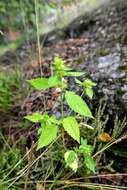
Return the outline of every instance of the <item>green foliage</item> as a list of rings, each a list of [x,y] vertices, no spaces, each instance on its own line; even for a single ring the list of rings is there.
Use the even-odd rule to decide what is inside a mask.
[[[77,113],[78,113],[83,116],[86,117],[93,118],[92,114],[89,108],[85,102],[80,96],[75,94],[74,92],[70,91],[66,91],[65,96],[67,102],[71,109]]]
[[[68,76],[72,76],[77,77],[85,74],[83,73],[85,72],[76,72],[72,71],[72,69],[65,66],[65,64],[66,62],[59,57],[56,57],[54,60],[53,66],[53,70],[56,76],[61,77]]]
[[[84,89],[88,97],[89,96],[92,100],[93,96],[93,89],[92,89],[95,85],[96,87],[96,84],[90,80],[88,79],[83,82]]]
[[[20,31],[20,34],[23,34],[22,38],[23,37],[29,38],[28,37],[28,35],[33,35],[36,29],[35,7],[35,0],[1,0],[0,3],[0,34],[1,34],[5,33],[5,35],[0,35],[0,42],[5,42],[5,43],[9,41],[9,37],[8,39],[6,35],[6,32],[12,31]],[[50,15],[54,10],[59,9],[64,5],[62,4],[69,4],[73,2],[72,0],[70,1],[62,1],[58,3],[59,2],[51,1],[45,1],[41,0],[39,1],[38,2],[38,10],[39,19],[40,21],[44,21],[45,17],[45,14],[49,14]],[[27,33],[26,35],[26,31],[27,29]]]
[[[38,141],[38,145],[37,149],[43,148],[45,146],[49,145],[52,141],[56,139],[58,130],[57,126],[55,124],[48,122],[47,121],[46,125],[42,123],[41,125],[41,129],[40,133],[41,133]]]
[[[87,144],[87,140],[83,140],[82,138],[81,143],[81,145],[79,147],[79,152],[83,154],[85,164],[88,170],[93,171],[91,172],[95,172],[95,163],[92,157],[93,150],[93,146]]]
[[[68,150],[65,154],[64,156],[65,160],[66,163],[68,167],[69,167],[74,171],[76,172],[77,171],[79,162],[81,155],[83,156],[85,165],[88,171],[93,172],[95,172],[95,163],[92,157],[93,148],[92,146],[87,144],[87,141],[82,139],[81,141],[81,145],[74,151],[75,150]]]
[[[67,88],[67,83],[65,79],[66,76],[71,76],[75,77],[83,75],[85,73],[75,72],[73,70],[65,66],[65,61],[60,58],[61,57],[56,57],[52,66],[53,74],[54,75],[48,78],[38,78],[27,81],[36,89],[39,90],[43,90],[51,88],[57,87],[61,88],[61,96],[65,98],[68,104],[73,111],[81,115],[82,118],[86,117],[91,118],[93,118],[92,114],[88,106],[81,96],[75,94],[74,92],[66,90]],[[25,117],[25,118],[34,123],[39,122],[41,125],[41,127],[38,131],[39,138],[38,141],[38,145],[37,149],[43,148],[51,143],[56,140],[58,132],[58,128],[63,134],[62,126],[64,129],[68,134],[70,136],[80,144],[80,125],[77,120],[76,117],[70,115],[70,114],[66,117],[62,116],[59,120],[53,115],[49,116],[48,113],[44,113],[43,115],[39,113],[34,113],[33,115],[29,115]],[[93,172],[94,172],[95,168],[94,162],[92,158],[92,152],[93,150],[90,144],[88,146],[86,141],[82,141],[81,145],[79,146],[78,153],[82,154],[84,157],[85,164],[87,168],[88,169]],[[78,159],[77,154],[74,150],[70,150],[65,153],[64,157],[68,167],[71,167],[76,173],[78,166]],[[92,88],[94,84],[92,81],[89,80],[83,81],[83,87]],[[63,145],[64,143],[64,135],[62,135],[63,137]],[[78,79],[78,83],[82,84]]]
[[[83,86],[84,90],[85,91],[87,96],[92,99],[93,97],[93,87],[96,86],[96,85],[97,84],[92,81],[88,79],[87,79],[82,82],[80,80],[76,79],[75,78],[76,83],[80,85],[81,86]]]
[[[41,129],[40,127],[38,132],[39,136],[38,145],[37,149],[43,148],[43,147],[48,145],[57,137],[58,129],[57,125],[61,124],[60,123],[53,115],[50,117],[49,116],[47,113],[43,114],[43,115],[38,113],[34,113],[34,114],[26,116],[25,119],[26,119],[34,123],[38,123],[37,122],[41,123]]]
[[[37,79],[27,80],[35,89],[40,90],[44,90],[48,88],[49,88],[48,81],[48,79],[46,78],[35,78]]]
[[[61,81],[59,77],[57,76],[52,76],[48,78],[38,78],[30,80],[27,80],[35,89],[40,90],[45,90],[52,87],[56,87],[60,85],[61,85]]]
[[[87,141],[85,140],[83,141],[82,139],[81,144],[79,148],[80,152],[82,153],[90,156],[91,155],[93,151],[93,147],[91,145],[87,145]]]
[[[72,150],[68,150],[64,155],[64,157],[67,167],[70,167],[75,173],[77,171],[78,167],[78,157],[76,152]]]
[[[87,155],[85,155],[85,159],[83,160],[85,160],[85,164],[88,170],[89,170],[93,172],[95,172],[95,163],[92,157]]]
[[[85,74],[84,72],[68,72],[64,75],[67,76],[72,76],[77,77],[81,76]]]
[[[63,126],[66,132],[75,140],[79,143],[80,143],[80,133],[79,126],[75,118],[75,117],[70,116],[66,118],[64,118],[62,124],[63,122]]]
[[[5,145],[7,144],[5,144],[2,150],[1,154],[1,158],[0,171],[0,178],[1,180],[4,176],[5,175],[12,169],[12,165],[13,167],[21,158],[21,154],[19,148],[15,147],[12,147],[10,151],[7,146]],[[18,165],[19,166],[15,168],[15,172],[19,171],[24,165],[24,163],[22,162]]]
[[[10,107],[14,102],[17,91],[19,89],[22,77],[21,76],[21,72],[17,69],[13,72],[11,72],[11,71],[7,73],[8,72],[4,72],[4,71],[0,73],[0,110],[9,110]]]
[[[26,81],[29,83],[36,89],[39,90],[44,90],[54,87],[66,88],[66,82],[62,81],[63,77],[68,76],[76,76],[74,77],[80,76],[84,74],[83,72],[74,72],[70,71],[73,70],[65,66],[65,60],[64,62],[61,58],[57,57],[54,60],[53,67],[54,75],[48,78],[44,78],[44,77],[28,80]]]
[[[87,96],[89,96],[92,100],[93,95],[93,91],[92,88],[87,88],[85,89]]]
[[[24,28],[23,23],[23,19],[26,21],[30,28],[31,27],[35,27],[35,1],[33,0],[27,0],[29,1],[23,0],[5,0],[7,1],[1,0],[0,3],[0,21],[1,19],[0,25],[0,29],[3,30],[7,29],[8,30],[9,28],[19,30],[19,29],[23,31]],[[53,4],[49,3],[48,3],[45,1],[39,1],[39,16],[43,19],[44,14],[48,11],[49,11]],[[22,14],[19,14],[20,13]]]
[[[53,65],[53,69],[54,73],[58,76],[61,75],[59,76],[64,76],[61,74],[68,70],[70,69],[66,67],[65,64],[66,62],[59,57],[55,57]]]
[[[22,150],[23,146],[25,145],[22,146],[25,137],[20,136],[20,137],[18,140],[18,142],[13,140],[14,139],[9,138],[7,134],[7,137],[6,134],[2,133],[3,131],[4,130],[0,129],[0,148],[1,146],[0,153],[0,190],[3,190],[7,189],[10,184],[10,179],[14,178],[16,174],[24,168],[25,164],[27,164],[27,159],[22,159]],[[18,190],[22,189],[20,185],[20,188],[19,185],[15,184],[8,189],[11,190]],[[14,172],[9,172],[12,171]],[[21,149],[21,145],[22,147]]]
[[[34,113],[34,114],[26,116],[25,119],[29,119],[28,120],[35,123],[40,122],[43,120],[44,120],[44,116],[39,113]]]
[[[61,85],[61,81],[59,77],[57,76],[51,76],[50,78],[49,76],[48,82],[49,88],[54,87],[59,87],[57,86]]]

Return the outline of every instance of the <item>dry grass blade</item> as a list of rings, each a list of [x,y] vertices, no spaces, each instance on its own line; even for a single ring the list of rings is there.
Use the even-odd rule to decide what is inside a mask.
[[[36,190],[45,190],[44,186],[40,183],[37,183],[36,186]]]
[[[9,186],[8,186],[6,190],[7,190],[14,184],[15,184],[16,181],[26,174],[26,173],[28,169],[29,167],[29,169],[43,156],[48,152],[46,151],[49,151],[52,146],[54,142],[52,142],[47,148],[44,152],[42,152],[29,166],[28,164],[22,169],[24,170],[21,170],[18,174],[18,176],[12,179],[7,181],[7,182],[11,182]],[[61,136],[62,135],[59,135],[56,140],[58,140]]]

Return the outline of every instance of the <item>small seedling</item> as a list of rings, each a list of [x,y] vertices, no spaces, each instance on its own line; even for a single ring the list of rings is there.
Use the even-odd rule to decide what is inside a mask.
[[[93,147],[92,146],[87,144],[87,140],[85,140],[81,139],[81,143],[78,149],[77,147],[75,150],[68,150],[64,155],[66,164],[75,172],[76,172],[78,168],[78,164],[79,160],[78,157],[83,156],[84,162],[86,166],[86,168],[90,171],[95,172],[95,163],[92,157],[93,149]]]

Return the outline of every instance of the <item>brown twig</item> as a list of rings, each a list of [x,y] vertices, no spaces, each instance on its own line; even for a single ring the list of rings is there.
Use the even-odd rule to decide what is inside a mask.
[[[25,178],[24,189],[24,190],[28,190],[27,189],[29,178],[30,165],[32,161],[32,155],[34,147],[34,144],[33,141],[28,155],[28,166]]]

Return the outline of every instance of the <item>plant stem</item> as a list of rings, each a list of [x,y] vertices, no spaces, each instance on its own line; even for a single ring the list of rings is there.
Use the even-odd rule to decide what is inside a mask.
[[[41,78],[42,76],[42,66],[41,51],[40,39],[39,28],[39,12],[38,14],[39,9],[38,4],[38,0],[35,0],[35,9],[36,23],[36,31],[37,41],[38,55],[38,63],[39,63]]]
[[[63,119],[64,115],[64,110],[63,99],[63,95],[64,93],[61,93],[60,97],[61,101],[61,119]],[[65,144],[64,133],[64,129],[62,127],[62,139],[64,150],[65,148]],[[63,92],[63,88],[62,91]]]

